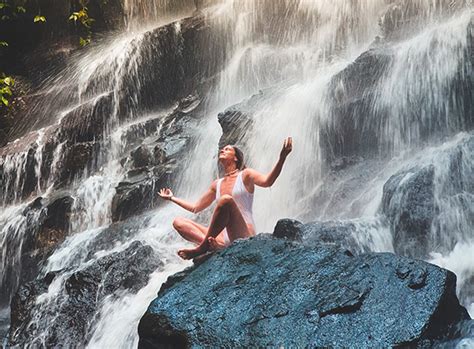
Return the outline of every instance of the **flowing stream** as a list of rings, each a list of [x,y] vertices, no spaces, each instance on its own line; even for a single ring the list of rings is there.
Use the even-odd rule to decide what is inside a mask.
[[[461,178],[468,181],[474,173],[474,156],[469,144],[471,135],[463,121],[463,106],[449,104],[459,93],[452,86],[466,60],[473,17],[471,1],[452,1],[450,5],[434,0],[395,1],[375,0],[273,0],[157,1],[124,0],[127,31],[97,44],[79,56],[67,71],[54,77],[55,82],[69,90],[54,95],[52,123],[28,134],[36,148],[1,155],[2,183],[0,223],[1,281],[9,284],[1,296],[10,297],[21,281],[15,270],[21,267],[22,246],[29,226],[35,225],[42,211],[24,215],[25,210],[38,195],[47,198],[55,195],[65,143],[63,139],[57,139],[49,172],[45,177],[41,165],[44,160],[45,138],[64,123],[70,113],[90,106],[96,109],[104,99],[112,100],[99,136],[104,140],[96,149],[93,164],[76,174],[67,187],[74,199],[68,237],[52,253],[42,267],[41,275],[61,269],[60,275],[36,301],[34,315],[29,326],[35,330],[30,346],[46,345],[49,328],[56,318],[47,314],[50,307],[66,299],[65,280],[75,272],[114,252],[123,251],[135,241],[141,241],[156,251],[165,266],[150,275],[147,285],[137,292],[124,291],[118,296],[105,298],[91,321],[86,346],[90,348],[130,348],[138,345],[137,323],[168,276],[190,265],[177,257],[176,250],[186,245],[171,227],[175,216],[194,217],[177,206],[167,203],[142,214],[140,219],[131,222],[133,232],[105,248],[97,250],[92,244],[99,235],[112,224],[112,205],[118,184],[126,178],[129,164],[122,161],[132,147],[128,132],[143,132],[149,120],[158,120],[153,135],[170,126],[164,122],[174,106],[164,105],[149,111],[141,108],[139,91],[145,80],[142,67],[160,63],[146,52],[149,31],[195,13],[197,5],[214,35],[224,37],[225,48],[209,41],[209,62],[223,62],[202,103],[199,124],[191,131],[193,145],[179,161],[184,165],[173,179],[175,197],[196,200],[217,176],[216,155],[221,129],[217,121],[218,113],[253,96],[256,102],[251,105],[252,122],[243,139],[247,166],[268,172],[277,160],[284,137],[293,136],[294,149],[275,185],[269,189],[256,188],[254,214],[258,232],[271,232],[278,219],[289,217],[304,220],[350,220],[357,225],[356,241],[373,251],[394,251],[390,228],[380,214],[383,185],[397,171],[424,164],[436,167],[435,198],[440,211],[431,228],[434,243],[428,261],[454,271],[458,277],[458,287],[471,283],[474,275],[474,191],[467,186],[460,189],[450,186],[449,153],[456,148],[462,156]],[[369,113],[361,121],[360,129],[375,130],[378,142],[372,146],[377,155],[362,168],[371,175],[351,182],[362,169],[357,166],[335,179],[328,175],[328,164],[320,136],[326,127],[338,129],[334,117],[333,81],[361,55],[374,49],[374,42],[385,35],[382,24],[389,20],[386,13],[400,7],[399,19],[407,32],[376,50],[390,55],[391,61],[384,69],[384,77],[377,82]],[[37,179],[30,185],[24,174],[32,158]],[[474,293],[461,299],[473,317],[474,313]],[[8,318],[8,302],[2,302],[1,319]],[[28,184],[33,187],[28,198],[19,195]],[[197,218],[205,223],[211,212],[209,208]],[[180,41],[181,29],[177,23],[174,35]],[[19,147],[24,138],[7,145]],[[467,337],[459,346],[470,344]]]

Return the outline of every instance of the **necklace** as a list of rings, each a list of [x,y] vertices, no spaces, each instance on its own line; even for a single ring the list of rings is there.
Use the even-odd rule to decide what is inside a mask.
[[[225,172],[224,177],[229,176],[237,172],[239,170],[237,169],[234,170],[229,172],[230,173],[226,173]]]

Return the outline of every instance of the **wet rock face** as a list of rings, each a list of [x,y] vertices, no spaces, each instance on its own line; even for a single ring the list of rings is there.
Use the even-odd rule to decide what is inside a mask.
[[[419,9],[419,3],[408,0],[390,0],[386,2],[389,4],[388,8],[381,18],[380,17],[379,25],[384,38],[391,41],[396,40],[403,40],[410,31],[426,25],[427,20],[435,11],[435,15],[439,15],[442,13],[445,15],[453,15],[457,11],[465,7],[470,6],[469,0],[455,0],[448,2],[441,0],[436,0],[432,2],[432,5],[435,10],[424,13]]]
[[[19,115],[11,115],[17,121],[1,127],[8,131],[7,138],[0,143],[11,142],[0,149],[0,155],[4,160],[8,156],[20,156],[24,153],[27,164],[21,172],[21,197],[26,198],[37,190],[36,183],[40,182],[43,186],[49,181],[59,187],[67,185],[85,170],[94,171],[100,169],[103,150],[110,146],[107,135],[119,122],[127,123],[139,116],[148,115],[160,110],[178,105],[174,119],[180,119],[195,107],[193,98],[185,102],[190,94],[204,94],[208,86],[207,81],[218,71],[218,64],[203,68],[201,63],[207,60],[208,50],[203,43],[213,39],[202,15],[196,16],[152,30],[127,46],[130,51],[128,64],[134,65],[137,58],[141,62],[136,69],[128,69],[124,72],[110,71],[110,61],[98,65],[78,99],[78,87],[66,80],[64,88],[47,92],[40,91],[41,99],[30,103],[35,106],[27,113],[23,110],[18,111]],[[131,135],[130,138],[123,139],[123,143],[140,145],[139,137],[144,135]],[[44,126],[43,147],[38,146],[39,134],[33,131]],[[180,137],[176,135],[168,148],[180,148]],[[0,177],[0,184],[16,182],[6,177],[14,174],[5,174],[5,178]],[[169,125],[176,134],[179,127],[186,128],[181,120],[179,125]],[[42,152],[42,164],[36,163],[35,154]],[[57,160],[57,173],[51,173],[51,164]],[[54,123],[61,111],[66,113],[62,115],[60,124]],[[160,149],[151,151],[160,160]],[[19,189],[14,187],[8,189],[9,196]],[[34,169],[41,166],[41,179]],[[156,127],[147,133],[145,137],[157,131]],[[15,138],[21,139],[17,144],[11,144]],[[58,158],[54,152],[61,147]],[[161,120],[156,120],[155,125],[161,125]],[[117,88],[116,95],[109,91]],[[166,149],[167,156],[172,149]],[[3,164],[0,158],[0,171]]]
[[[324,156],[329,163],[343,157],[349,157],[371,155],[379,148],[373,146],[379,142],[377,130],[369,127],[371,109],[376,97],[377,83],[386,73],[392,59],[391,55],[383,49],[379,50],[375,48],[365,52],[346,68],[332,79],[330,86],[330,97],[333,101],[331,109],[331,122],[324,126],[320,132],[322,149]]]
[[[248,105],[252,103],[252,99],[258,98],[257,94],[250,99],[239,104],[233,106],[218,114],[218,121],[222,129],[222,135],[219,141],[219,149],[229,144],[232,145],[239,145],[245,141],[245,134],[252,123],[252,112]]]
[[[151,304],[139,324],[140,348],[191,347],[281,347],[347,347],[388,347],[401,346],[420,347],[446,335],[449,327],[468,317],[466,310],[460,306],[455,294],[455,274],[421,261],[415,261],[389,254],[364,254],[354,257],[337,248],[324,245],[308,247],[298,243],[273,238],[267,235],[260,235],[254,238],[239,241],[198,266],[172,277],[161,289],[158,297]]]
[[[385,184],[383,190],[382,207],[382,211],[390,223],[393,236],[395,253],[402,255],[420,258],[426,258],[431,249],[429,244],[431,227],[436,212],[436,208],[434,198],[434,166],[428,166],[423,168],[415,168],[395,174]]]
[[[123,291],[136,292],[145,286],[151,273],[163,265],[154,251],[150,246],[143,245],[139,242],[134,242],[126,250],[108,255],[97,260],[84,269],[77,271],[65,272],[66,278],[63,282],[62,295],[46,305],[45,312],[41,309],[42,304],[38,301],[38,297],[48,291],[48,286],[55,282],[61,282],[58,278],[61,273],[54,272],[22,286],[12,301],[11,316],[10,344],[14,346],[37,345],[42,344],[47,347],[61,345],[74,347],[86,343],[89,335],[88,331],[93,321],[93,316],[106,296],[116,297]],[[50,312],[56,314],[53,322],[49,316]]]
[[[396,114],[393,110],[399,107],[398,102],[386,102],[391,98],[383,94],[383,86],[395,86],[399,78],[393,73],[402,70],[399,80],[406,79],[403,75],[408,69],[419,70],[423,67],[400,64],[397,49],[392,41],[397,37],[406,39],[407,31],[421,31],[423,22],[418,16],[417,3],[403,0],[394,2],[381,21],[382,29],[386,31],[386,38],[376,40],[370,49],[360,55],[355,61],[333,77],[329,85],[328,94],[330,106],[328,121],[321,129],[320,135],[323,155],[329,165],[341,158],[359,156],[370,158],[394,154],[394,150],[398,145],[391,139],[390,128],[400,128],[401,133],[395,136],[408,146],[424,141],[429,141],[444,136],[450,136],[459,132],[472,130],[474,126],[473,109],[473,80],[469,78],[472,68],[473,50],[472,41],[472,22],[466,33],[468,45],[460,53],[456,71],[434,83],[428,76],[419,75],[420,91],[414,92],[400,112],[402,116]],[[402,125],[394,125],[394,120],[400,117],[417,129],[416,136],[408,136],[409,130]],[[438,93],[448,96],[446,104],[426,100],[425,96],[430,93]],[[418,110],[426,110],[430,116],[429,121],[419,118]],[[464,1],[454,1],[451,10],[465,6]],[[433,92],[430,88],[437,83],[439,89]],[[407,17],[413,22],[414,27],[407,24]],[[446,7],[446,1],[435,8]]]
[[[380,210],[390,225],[394,243],[394,249],[397,254],[418,258],[429,259],[429,252],[447,253],[453,250],[459,241],[468,241],[472,234],[472,227],[474,223],[473,204],[474,185],[472,181],[465,179],[474,177],[474,137],[466,136],[461,142],[437,154],[438,159],[434,162],[426,163],[400,171],[391,177],[385,184],[383,188],[382,204]]]
[[[7,258],[15,258],[14,255],[18,253],[19,263],[9,264],[3,272],[2,279],[0,285],[1,304],[9,301],[11,297],[16,291],[20,283],[28,282],[34,279],[38,274],[42,266],[54,249],[64,241],[69,232],[69,224],[71,211],[74,199],[65,193],[57,193],[57,195],[48,199],[38,198],[31,203],[23,212],[23,216],[18,221],[18,226],[13,225],[10,229],[20,228],[25,227],[24,240],[19,243],[16,238],[15,234],[7,234],[9,241],[5,242],[7,254]]]
[[[124,167],[128,169],[126,177],[116,188],[116,194],[113,199],[112,206],[112,221],[120,221],[158,205],[164,201],[156,194],[160,188],[169,187],[184,164],[179,161],[192,145],[192,138],[190,130],[196,127],[200,113],[200,99],[196,96],[190,95],[182,100],[170,113],[153,118],[137,126],[126,134],[125,138],[132,140],[130,144],[138,147],[131,149],[127,157],[123,158],[121,162]],[[137,138],[141,142],[132,142]]]
[[[236,104],[230,107],[218,114],[218,121],[222,129],[222,135],[219,141],[219,148],[221,148],[228,144],[233,145],[237,145],[244,149],[245,149],[247,139],[246,137],[253,126],[253,118],[256,111],[259,110],[259,106],[267,102],[278,94],[278,89],[268,88],[257,93],[239,103]]]

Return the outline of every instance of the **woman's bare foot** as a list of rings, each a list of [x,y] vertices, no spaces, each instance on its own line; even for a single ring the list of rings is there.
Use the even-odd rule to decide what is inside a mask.
[[[192,259],[198,256],[203,254],[208,251],[208,247],[202,244],[197,247],[192,249],[185,249],[179,250],[177,254],[183,259],[187,260]]]
[[[209,245],[209,249],[215,251],[223,249],[226,247],[224,243],[219,242],[219,240],[213,237],[209,237],[208,240]]]

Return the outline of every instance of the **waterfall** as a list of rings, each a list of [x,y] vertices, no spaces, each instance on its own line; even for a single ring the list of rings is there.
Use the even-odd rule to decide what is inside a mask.
[[[1,296],[0,319],[8,317],[8,304],[24,278],[14,270],[22,270],[32,237],[43,234],[41,225],[57,198],[68,197],[68,224],[57,246],[46,251],[38,272],[39,278],[53,278],[31,306],[31,317],[24,325],[30,336],[27,347],[50,346],[64,317],[51,314],[69,301],[71,280],[98,263],[134,247],[137,241],[152,248],[162,265],[146,275],[147,281],[139,290],[119,289],[101,298],[85,326],[81,344],[91,348],[107,347],[126,348],[138,346],[137,323],[165,279],[191,264],[178,258],[175,251],[187,245],[171,227],[175,216],[194,217],[172,203],[160,201],[155,194],[161,186],[170,186],[176,196],[195,201],[218,175],[216,152],[221,134],[216,115],[231,108],[241,108],[251,121],[237,140],[245,152],[247,166],[266,172],[276,163],[284,138],[292,135],[295,147],[272,189],[256,188],[254,212],[258,232],[271,232],[278,219],[288,217],[306,221],[325,220],[352,221],[356,227],[355,241],[371,251],[395,251],[390,222],[381,213],[383,186],[395,174],[428,165],[434,169],[433,199],[439,212],[430,225],[427,260],[456,272],[462,301],[473,315],[474,301],[472,252],[474,248],[473,231],[474,190],[469,182],[473,174],[472,118],[466,118],[473,106],[460,96],[463,82],[472,80],[472,5],[471,1],[395,0],[280,0],[147,1],[123,0],[126,28],[124,32],[103,40],[73,57],[66,69],[51,76],[45,83],[44,99],[30,110],[40,119],[16,131],[17,140],[0,149],[0,206]],[[131,153],[149,150],[167,166],[137,164]],[[127,216],[119,196],[138,188],[139,196],[133,203],[138,210]],[[198,221],[208,225],[212,207],[197,216]],[[375,78],[369,82],[358,69],[374,71]],[[452,166],[458,168],[456,182],[452,177]],[[205,24],[194,24],[195,17]]]

